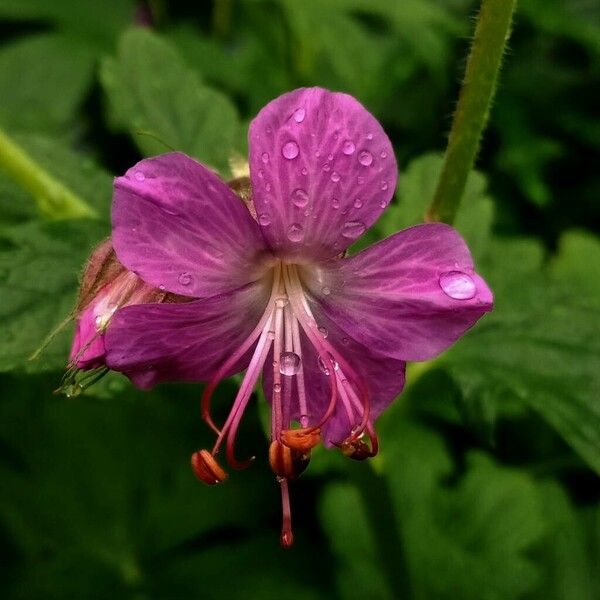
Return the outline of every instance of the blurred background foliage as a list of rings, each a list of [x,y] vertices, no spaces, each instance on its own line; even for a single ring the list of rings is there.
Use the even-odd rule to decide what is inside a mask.
[[[277,488],[266,465],[266,444],[258,409],[249,413],[240,446],[259,460],[218,488],[207,489],[192,478],[188,455],[211,440],[199,417],[200,386],[170,384],[145,394],[113,375],[79,397],[53,396],[66,360],[70,331],[63,331],[36,362],[27,358],[73,307],[80,267],[92,246],[109,232],[111,178],[144,156],[164,152],[166,143],[216,167],[227,177],[231,152],[245,154],[247,123],[265,103],[288,89],[317,84],[353,94],[377,116],[394,142],[401,172],[397,198],[368,237],[375,240],[421,220],[435,186],[478,3],[470,0],[218,0],[213,2],[97,0],[0,0],[0,155],[19,153],[30,167],[28,172],[0,171],[0,596],[7,599],[112,598],[357,598],[591,600],[600,597],[600,247],[599,163],[600,5],[594,0],[521,0],[491,122],[456,224],[471,245],[479,266],[496,293],[496,309],[456,346],[433,362],[410,367],[407,390],[380,421],[382,453],[369,464],[346,463],[337,452],[315,451],[310,468],[293,490],[297,544],[289,553],[278,548],[279,505]],[[82,200],[94,210],[92,218],[60,218],[65,198]],[[224,384],[217,403],[224,416],[235,387]]]

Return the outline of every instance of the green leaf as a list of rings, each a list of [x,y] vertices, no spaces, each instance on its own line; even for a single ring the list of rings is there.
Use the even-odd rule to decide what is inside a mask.
[[[141,29],[134,29],[127,32],[120,40],[118,58],[109,58],[103,61],[100,76],[108,99],[109,115],[114,128],[129,131],[142,153],[148,156],[169,151],[165,145],[145,135],[136,135],[140,131],[149,132],[172,148],[189,154],[210,165],[223,171],[227,169],[228,161],[234,146],[239,125],[236,109],[227,97],[202,83],[197,73],[186,65],[172,46],[155,34]]]
[[[466,600],[521,598],[526,593],[534,590],[539,580],[539,571],[527,555],[540,540],[544,529],[539,493],[533,480],[518,470],[499,466],[481,452],[468,455],[466,472],[451,486],[447,481],[454,471],[453,462],[441,438],[430,430],[411,422],[388,418],[381,430],[382,455],[377,469],[385,481],[399,528],[395,530],[388,524],[386,534],[402,546],[407,557],[411,594],[416,599],[438,600],[460,598]],[[353,485],[337,484],[328,488],[322,503],[322,518],[332,540],[333,550],[343,566],[337,580],[342,598],[366,597],[381,598],[405,597],[387,587],[375,549],[375,541],[367,526],[370,517],[379,518],[376,505],[367,506]]]
[[[495,294],[495,309],[458,343],[436,361],[450,370],[467,393],[472,393],[473,388],[485,389],[494,397],[499,406],[508,398],[516,400],[538,412],[596,471],[600,472],[600,374],[600,292],[598,278],[586,279],[580,265],[600,263],[600,245],[591,243],[584,238],[569,237],[563,246],[568,250],[566,257],[556,259],[554,276],[542,267],[540,247],[533,242],[497,241],[491,247],[482,271]]]
[[[83,264],[94,243],[107,235],[106,226],[96,221],[77,220],[53,223],[32,222],[3,229],[0,235],[0,295],[3,299],[0,310],[0,320],[2,324],[3,340],[0,350],[0,371],[18,370],[35,371],[62,368],[67,361],[70,342],[67,330],[57,338],[38,361],[29,362],[28,358],[41,343],[49,332],[69,314],[73,308],[78,286],[78,275]]]
[[[94,56],[81,42],[56,34],[44,34],[25,38],[3,47],[0,53],[0,96],[2,100],[0,107],[0,126],[17,131],[54,132],[64,134],[66,128],[74,119],[92,80],[94,65]]]

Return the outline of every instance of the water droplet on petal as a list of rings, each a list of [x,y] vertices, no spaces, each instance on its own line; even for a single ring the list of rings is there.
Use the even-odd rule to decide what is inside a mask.
[[[184,286],[188,286],[191,282],[192,280],[192,276],[189,272],[184,272],[179,275],[178,280],[180,284]]]
[[[319,325],[318,330],[324,338],[327,338],[328,334],[328,330],[324,327]]]
[[[321,289],[321,291],[323,294],[324,295],[330,295],[331,293],[331,288],[327,286],[323,286]]]
[[[452,271],[441,274],[439,280],[439,284],[444,293],[451,298],[459,300],[465,300],[473,298],[476,293],[476,286],[471,276],[461,271]]]
[[[331,168],[329,163],[324,163],[322,167],[323,171],[328,172],[330,169]]]
[[[338,173],[334,171],[331,175],[331,181],[335,183],[339,182],[341,178],[339,174],[340,173]]]
[[[334,159],[334,155],[331,153],[330,153],[327,158],[328,158],[329,161],[332,161]]]
[[[264,171],[261,169],[259,169],[258,174],[259,177],[262,178],[264,177]]]
[[[301,225],[297,223],[294,223],[289,226],[287,233],[288,239],[293,242],[299,242],[303,240],[304,236],[304,231]]]
[[[291,195],[291,199],[294,205],[300,208],[304,207],[308,204],[309,198],[307,193],[303,188],[298,188],[293,191]]]
[[[364,223],[360,221],[349,221],[344,224],[342,231],[342,236],[349,239],[355,239],[362,235],[366,229],[366,227]]]
[[[366,138],[370,140],[374,139],[373,138],[373,135],[370,131],[368,134],[367,132]]]
[[[161,291],[165,291],[166,290],[166,286],[163,284],[161,284],[158,286]]]
[[[373,157],[371,153],[366,150],[364,150],[360,152],[358,159],[360,164],[364,166],[369,166],[371,165],[373,161]]]
[[[308,171],[306,168],[302,168],[301,172],[303,176],[304,175],[307,175]]]
[[[363,206],[363,202],[362,199],[358,198],[354,201],[354,207],[357,208],[357,209],[362,207]]]
[[[134,174],[134,177],[136,180],[141,182],[145,180],[145,175],[144,173],[140,171],[136,171]]]
[[[259,224],[262,226],[266,226],[270,225],[271,221],[269,214],[265,213],[263,213],[259,215]]]
[[[303,108],[297,108],[293,114],[293,116],[294,120],[298,123],[300,123],[304,121],[306,114],[306,110]]]
[[[340,205],[339,199],[335,198],[332,198],[332,206],[334,209],[338,209]]]
[[[350,140],[346,140],[343,145],[342,150],[343,153],[348,156],[352,155],[355,151],[356,148],[354,143]]]
[[[357,179],[357,183],[360,185],[364,184],[364,177],[360,176]]]
[[[282,148],[282,153],[283,157],[289,160],[294,159],[298,156],[299,152],[299,148],[297,143],[293,141],[288,141]]]
[[[272,188],[271,183],[267,182],[265,185],[265,190],[268,192],[270,192]]]
[[[383,192],[384,191],[388,189],[388,185],[386,181],[383,181],[380,186],[380,188]]]
[[[292,376],[298,373],[301,363],[301,359],[296,353],[292,352],[285,352],[281,354],[280,361],[280,365],[279,369],[281,374],[288,376]]]
[[[262,161],[265,165],[266,164],[269,162],[269,158],[270,158],[268,153],[267,152],[263,152],[261,156]]]
[[[382,208],[386,208],[387,206],[387,202],[385,200],[381,200],[383,201],[380,201],[380,207]]]
[[[380,157],[383,159],[387,158],[387,153],[386,151],[383,151],[380,153]]]

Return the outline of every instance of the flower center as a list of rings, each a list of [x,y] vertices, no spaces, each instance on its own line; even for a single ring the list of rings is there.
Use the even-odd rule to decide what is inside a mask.
[[[215,476],[215,457],[225,442],[228,463],[234,468],[245,468],[253,460],[238,461],[234,454],[235,437],[244,412],[259,377],[262,372],[270,392],[269,400],[272,408],[270,462],[281,488],[283,511],[282,543],[286,548],[293,542],[288,481],[296,479],[308,464],[311,449],[318,444],[322,430],[333,416],[347,419],[350,436],[338,442],[345,456],[364,458],[377,452],[377,445],[370,417],[369,392],[363,381],[328,338],[328,332],[314,317],[307,294],[303,288],[298,266],[279,261],[274,267],[271,295],[259,323],[241,346],[226,361],[205,388],[202,401],[202,416],[218,436],[209,458],[206,450],[195,453],[192,462],[196,475],[203,481],[211,485],[224,479]],[[220,429],[210,417],[210,401],[214,390],[225,374],[254,345],[254,351],[228,417]],[[329,387],[326,409],[320,408],[325,404],[307,395],[308,377],[324,377]],[[371,439],[371,448],[361,439],[366,429]]]

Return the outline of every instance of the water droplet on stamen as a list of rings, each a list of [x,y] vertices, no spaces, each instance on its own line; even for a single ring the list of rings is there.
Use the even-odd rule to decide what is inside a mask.
[[[292,191],[291,198],[294,205],[300,208],[304,207],[308,204],[309,198],[307,193],[303,188],[299,188]]]
[[[297,143],[293,141],[288,141],[282,148],[282,153],[283,157],[289,160],[294,159],[298,156],[299,152],[299,148]]]
[[[271,220],[270,216],[266,213],[264,213],[259,216],[259,224],[262,226],[266,226],[270,225],[271,221]]]
[[[304,428],[308,427],[310,421],[308,415],[301,415],[299,419],[300,425]]]
[[[294,223],[289,226],[287,233],[288,239],[293,242],[300,242],[304,237],[304,231],[302,226],[298,223]]]
[[[349,239],[355,239],[362,235],[366,229],[366,227],[364,223],[360,221],[349,221],[344,224],[342,231],[342,236]]]
[[[281,385],[277,383],[273,385],[273,391],[276,393],[280,393],[281,391]]]
[[[461,271],[450,271],[439,276],[439,284],[444,293],[451,298],[459,300],[467,300],[473,298],[476,293],[476,286],[471,276]]]
[[[343,143],[342,151],[345,155],[349,156],[353,154],[354,153],[356,148],[354,143],[352,141],[348,140]]]
[[[293,114],[293,116],[294,120],[298,123],[300,123],[304,121],[306,114],[306,110],[303,108],[297,108]]]
[[[265,165],[266,164],[269,162],[269,155],[267,152],[263,152],[261,156],[262,161]]]
[[[330,295],[331,293],[331,288],[327,286],[323,286],[321,289],[321,292],[325,295]]]
[[[369,166],[371,165],[373,161],[373,157],[371,153],[366,150],[364,150],[360,152],[358,159],[360,164],[364,166]]]
[[[137,171],[134,173],[134,177],[136,180],[141,182],[145,180],[145,176],[143,172],[139,171]]]
[[[298,373],[299,369],[300,369],[301,359],[296,353],[292,352],[285,352],[281,354],[280,360],[280,364],[279,369],[281,374],[288,376],[292,376]]]
[[[326,376],[330,376],[330,370],[328,366],[327,367],[327,363],[320,355],[317,360],[319,368]]]
[[[335,183],[339,182],[341,178],[341,177],[338,173],[334,171],[331,175],[331,181]]]
[[[321,326],[320,326],[317,328],[319,332],[320,332],[323,337],[323,338],[327,338],[328,335],[328,331],[325,327]]]
[[[179,275],[178,280],[180,284],[184,286],[188,286],[191,282],[192,280],[192,276],[189,272],[184,272]]]

